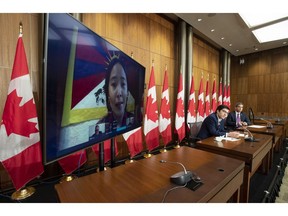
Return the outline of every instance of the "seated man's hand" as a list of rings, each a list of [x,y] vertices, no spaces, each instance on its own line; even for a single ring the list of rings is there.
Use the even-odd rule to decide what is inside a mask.
[[[228,137],[239,138],[240,134],[239,132],[235,131],[231,132],[230,131],[227,135]]]

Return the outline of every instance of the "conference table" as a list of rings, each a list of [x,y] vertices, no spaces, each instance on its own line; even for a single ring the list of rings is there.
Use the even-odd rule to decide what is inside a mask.
[[[281,125],[273,125],[273,128],[267,128],[266,125],[251,125],[247,126],[247,128],[250,132],[254,133],[258,133],[262,134],[271,135],[272,137],[272,148],[270,152],[269,159],[269,168],[271,168],[273,161],[273,159],[274,151],[278,152],[280,150],[283,140],[283,131],[284,133],[283,126]],[[240,131],[241,131],[245,130],[241,127],[239,128],[236,129]]]
[[[240,202],[240,189],[243,182],[244,170],[245,163],[243,161],[220,155],[215,154],[185,146],[164,152],[145,159],[141,159],[134,162],[119,166],[96,173],[77,178],[69,182],[60,183],[55,185],[58,196],[60,202],[69,203],[152,203],[202,203],[211,202],[215,203],[236,202]],[[170,176],[184,170],[182,165],[189,171],[193,172],[200,177],[203,184],[193,190],[187,187],[176,185],[170,181]],[[167,163],[159,163],[164,159]]]
[[[240,202],[249,202],[250,177],[256,172],[258,168],[262,165],[263,170],[262,171],[267,174],[269,170],[269,153],[272,148],[272,136],[263,134],[252,134],[257,141],[258,142],[250,142],[244,140],[244,136],[239,138],[226,138],[221,141],[216,141],[214,137],[210,137],[197,142],[195,148],[222,155],[237,159],[245,162],[244,174],[243,183],[241,190]]]

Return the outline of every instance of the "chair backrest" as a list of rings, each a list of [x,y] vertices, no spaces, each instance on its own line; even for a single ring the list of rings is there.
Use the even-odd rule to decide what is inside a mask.
[[[197,136],[198,133],[201,127],[202,123],[203,122],[195,122],[193,123],[188,123],[190,126],[190,130],[188,140],[188,145],[193,147],[197,144],[195,143],[200,140]]]
[[[254,113],[251,107],[249,107],[249,112],[248,110],[249,115],[249,119],[252,124],[254,124]]]

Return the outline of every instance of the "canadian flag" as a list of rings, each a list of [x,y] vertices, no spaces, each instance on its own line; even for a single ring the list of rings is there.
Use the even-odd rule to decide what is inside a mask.
[[[223,100],[222,104],[225,105],[227,105],[227,90],[226,85],[224,85],[223,94]]]
[[[199,122],[202,122],[204,119],[204,99],[203,84],[203,77],[201,77],[199,91],[198,96],[198,100],[197,115],[197,120],[195,121]]]
[[[190,90],[188,106],[187,117],[187,123],[189,128],[190,128],[190,125],[188,123],[195,123],[196,121],[196,117],[195,100],[195,93],[194,82],[194,78],[192,75]]]
[[[183,88],[182,71],[179,76],[178,92],[177,97],[176,105],[175,124],[175,128],[177,132],[178,136],[179,142],[181,142],[185,136],[185,123],[184,104],[184,92]]]
[[[230,104],[231,106],[230,101],[230,85],[228,82],[227,91],[227,100],[226,98],[227,102],[226,103],[228,104],[226,104],[230,109]]]
[[[123,138],[124,138],[127,144],[130,154],[130,158],[132,158],[136,155],[140,153],[143,149],[142,138],[142,128],[140,127],[130,131],[123,134]]]
[[[67,175],[71,174],[73,172],[79,168],[81,166],[87,161],[86,150],[82,150],[75,153],[69,155],[57,161]]]
[[[209,115],[211,111],[210,110],[210,100],[209,85],[209,79],[207,79],[206,85],[206,89],[205,104],[205,109],[204,118],[205,118]]]
[[[111,160],[111,139],[110,139],[103,141],[104,149],[104,163],[105,163]],[[99,157],[100,152],[99,143],[92,146],[92,148],[93,152]],[[115,155],[119,154],[118,153],[118,147],[116,141],[116,140],[117,139],[113,138],[115,142],[114,141]]]
[[[218,106],[222,104],[223,102],[223,97],[222,99],[223,95],[222,97],[223,92],[222,91],[222,82],[221,79],[219,85],[218,100]]]
[[[37,111],[33,97],[24,45],[22,38],[22,34],[20,34],[17,44],[11,79],[8,89],[8,94],[3,113],[0,129],[0,160],[10,176],[14,186],[18,190],[25,186],[30,181],[43,173],[42,156]]]
[[[216,87],[216,81],[215,78],[213,82],[212,93],[212,102],[211,109],[211,113],[216,112],[217,106],[217,102]]]
[[[157,102],[156,95],[156,90],[154,72],[154,66],[152,66],[149,83],[146,104],[146,110],[144,120],[144,132],[146,139],[146,145],[149,151],[150,151],[154,149],[159,146],[159,122]]]
[[[161,99],[161,103],[159,119],[159,130],[163,140],[165,146],[172,140],[171,123],[170,106],[169,97],[168,82],[167,69],[165,70],[164,79],[162,93]]]

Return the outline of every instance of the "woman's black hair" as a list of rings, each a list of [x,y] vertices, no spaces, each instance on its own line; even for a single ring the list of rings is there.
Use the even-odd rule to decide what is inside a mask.
[[[111,108],[108,102],[109,94],[109,82],[111,74],[112,68],[115,66],[113,65],[119,64],[121,65],[125,73],[127,82],[128,82],[128,78],[125,66],[124,65],[121,61],[119,57],[117,56],[116,56],[112,58],[112,59],[109,63],[107,68],[106,69],[105,83],[103,88],[104,90],[105,95],[106,99],[106,104],[108,111],[111,111]]]

